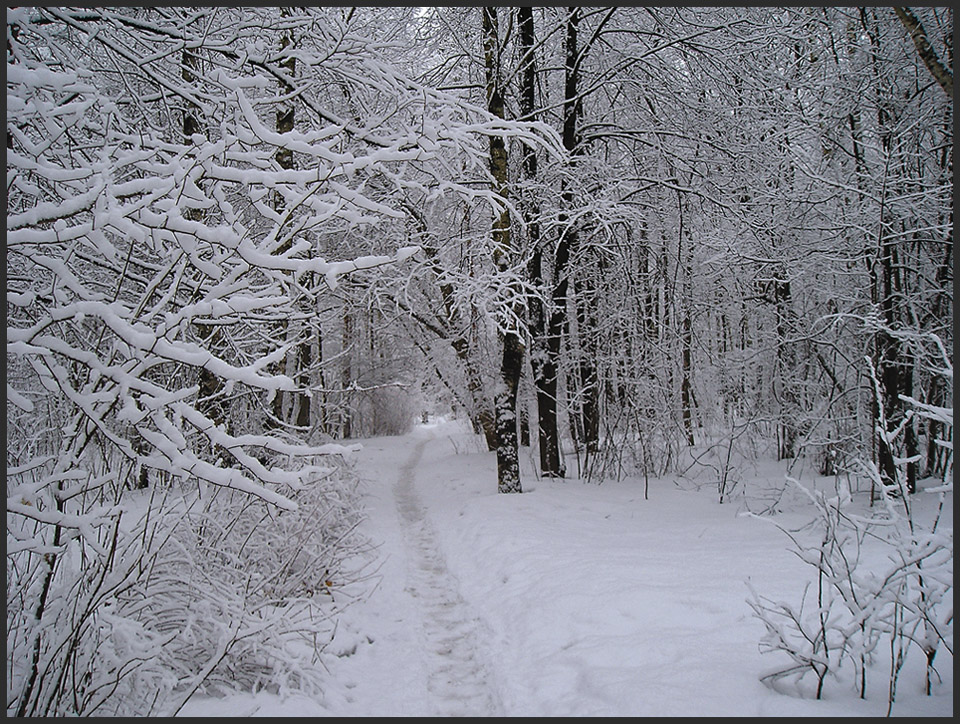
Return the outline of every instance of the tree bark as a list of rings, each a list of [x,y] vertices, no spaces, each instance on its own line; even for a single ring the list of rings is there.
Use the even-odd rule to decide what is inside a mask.
[[[498,493],[522,493],[519,471],[517,423],[517,393],[523,362],[524,346],[515,323],[520,309],[511,309],[501,321],[499,334],[502,344],[502,357],[499,384],[494,404],[497,441]],[[505,118],[503,90],[499,69],[500,48],[496,8],[485,6],[482,11],[488,112],[499,118]],[[511,223],[508,209],[504,206],[495,216],[492,228],[494,261],[499,271],[506,272],[510,265],[511,250]],[[491,134],[489,138],[490,162],[493,190],[505,202],[508,194],[507,182],[508,178],[507,154],[504,137]]]
[[[596,292],[596,281],[591,275],[592,268],[588,270],[579,281],[576,298],[578,341],[580,349],[578,369],[579,389],[581,400],[580,410],[582,438],[587,456],[587,461],[584,467],[588,467],[590,456],[599,451],[600,407],[600,388],[598,370],[599,346],[596,334],[597,324],[596,311],[597,307]]]
[[[596,321],[594,292],[595,282],[588,269],[586,274],[579,275],[572,307],[578,323],[579,359],[575,372],[567,379],[576,383],[575,397],[579,400],[574,428],[579,431],[579,440],[583,443],[588,454],[599,450],[599,384],[596,366],[597,352],[594,336]],[[565,44],[565,62],[562,142],[570,157],[569,178],[576,173],[578,156],[582,155],[581,134],[582,99],[579,88],[581,60],[584,52],[579,46],[579,26],[581,7],[569,7],[567,13]],[[559,215],[561,234],[557,247],[553,318],[550,325],[550,335],[558,337],[555,347],[559,364],[559,337],[567,323],[569,284],[569,260],[579,251],[580,231],[567,212],[576,205],[571,181],[565,177],[561,191],[562,209]]]
[[[557,408],[558,402],[558,373],[559,337],[554,351],[547,335],[547,321],[545,305],[539,296],[531,296],[528,302],[528,326],[534,350],[531,359],[538,415],[538,437],[540,469],[543,477],[565,477],[565,468],[561,457]],[[535,121],[535,89],[536,69],[534,52],[535,36],[532,6],[524,6],[517,9],[520,41],[520,79],[521,85],[520,106],[523,121]],[[546,287],[543,272],[543,249],[538,217],[540,212],[534,192],[529,191],[523,209],[530,247],[530,260],[528,264],[528,274],[531,282],[537,289],[545,292]],[[535,148],[524,146],[523,176],[530,185],[536,180],[538,172]]]
[[[695,445],[691,375],[692,371],[692,323],[689,305],[684,310],[681,331],[681,410],[684,429],[688,445]]]
[[[278,391],[274,399],[273,415],[280,421],[292,423],[309,431],[311,424],[311,396],[304,391],[286,393]],[[298,383],[300,387],[306,389],[310,384],[310,368],[312,357],[311,349],[315,341],[318,345],[320,340],[311,340],[311,333],[319,329],[318,325],[305,335],[289,353],[288,363],[292,368],[291,375]],[[291,134],[295,127],[295,107],[292,100],[285,100],[278,109],[276,115],[276,129],[279,134]],[[278,148],[274,155],[277,164],[284,170],[291,170],[295,168],[294,152],[287,148]],[[296,58],[291,56],[281,62],[280,66],[292,77],[296,70]],[[280,40],[281,53],[292,45],[293,39],[289,33],[285,33]],[[295,90],[288,82],[281,82],[281,91],[283,95],[290,95]],[[284,200],[278,191],[275,195],[275,208],[280,212],[284,206]],[[287,336],[290,322],[283,321],[281,325],[281,335]],[[289,241],[278,248],[278,254],[289,249]],[[281,8],[281,16],[289,16],[289,9]]]
[[[198,394],[197,409],[219,427],[226,423],[226,411],[220,398],[223,388],[223,383],[217,376],[202,366],[197,373]],[[193,143],[193,135],[202,133],[202,128],[197,115],[196,108],[188,105],[183,110],[182,131],[184,142],[189,145]],[[181,54],[181,78],[192,85],[198,83],[199,60],[194,53],[184,50]],[[194,327],[198,336],[208,348],[216,345],[219,336],[215,327],[209,324],[195,323]],[[190,208],[185,211],[186,218],[199,221],[203,215],[203,209]]]
[[[879,211],[879,232],[876,251],[880,274],[874,277],[878,294],[877,303],[883,327],[875,333],[876,370],[879,377],[881,399],[877,401],[877,414],[882,406],[887,432],[894,431],[905,415],[904,403],[900,399],[904,384],[903,373],[908,363],[900,342],[892,332],[901,326],[902,303],[897,300],[902,296],[897,287],[903,285],[898,276],[903,272],[899,259],[899,242],[896,237],[890,238],[885,230],[890,224],[894,213],[889,210],[884,195]],[[861,18],[871,46],[875,86],[879,101],[877,109],[877,127],[880,133],[880,150],[883,157],[889,159],[895,152],[892,142],[886,89],[878,63],[881,56],[879,21],[875,11],[871,18],[866,9],[860,9]],[[878,433],[877,438],[877,466],[884,484],[895,485],[900,480],[896,465],[897,452]],[[907,492],[915,492],[907,479]]]
[[[934,78],[949,98],[953,99],[953,79],[951,70],[943,65],[935,51],[930,44],[924,26],[908,7],[895,7],[893,9],[900,21],[908,31],[920,57]]]
[[[778,446],[778,460],[793,459],[797,453],[796,449],[799,433],[795,421],[798,408],[798,398],[791,375],[797,363],[795,345],[790,339],[794,332],[795,323],[792,307],[792,299],[790,282],[786,277],[786,270],[780,270],[772,282],[776,319],[776,332],[777,336],[775,385],[778,380],[781,384],[779,399],[780,404]]]
[[[353,316],[348,310],[344,309],[343,318],[341,359],[342,357],[341,380],[341,388],[342,392],[340,405],[341,425],[341,437],[347,439],[353,436],[352,392],[350,388],[353,382],[352,345],[355,334],[355,326]]]

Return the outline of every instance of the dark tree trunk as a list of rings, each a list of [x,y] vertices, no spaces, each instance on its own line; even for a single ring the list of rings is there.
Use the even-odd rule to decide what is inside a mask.
[[[695,445],[692,382],[692,315],[691,280],[692,272],[686,259],[684,219],[685,204],[682,194],[678,192],[678,235],[676,275],[672,287],[674,317],[675,321],[680,313],[677,309],[678,303],[682,304],[682,318],[678,321],[681,346],[680,392],[681,416],[688,445]],[[682,287],[678,290],[676,278],[682,273]]]
[[[342,352],[341,387],[342,391],[340,407],[341,411],[341,438],[351,438],[353,434],[353,410],[353,394],[350,390],[353,380],[352,352],[351,348],[355,334],[353,317],[348,311],[344,311],[343,318],[342,341]]]
[[[569,262],[579,243],[578,229],[571,221],[567,211],[575,205],[575,199],[570,182],[564,176],[561,189],[561,209],[558,216],[560,235],[556,248],[554,271],[553,307],[548,324],[548,356],[558,369],[563,335],[568,326],[567,319],[570,287]],[[570,7],[567,14],[565,45],[565,70],[562,139],[564,147],[570,154],[571,174],[575,171],[575,156],[580,152],[578,131],[581,102],[578,96],[578,27],[580,8]],[[571,433],[576,447],[583,437],[583,419],[581,414],[571,411]],[[568,383],[579,382],[579,373],[568,377]],[[579,390],[574,390],[576,397]]]
[[[197,410],[219,426],[225,425],[227,415],[221,397],[223,389],[223,383],[215,374],[202,366],[197,372],[198,395]],[[183,110],[182,131],[185,143],[189,145],[193,143],[192,136],[203,133],[195,107],[188,105]],[[198,82],[199,61],[196,55],[185,50],[181,54],[181,78],[192,85]],[[219,334],[213,325],[198,323],[194,324],[197,335],[208,350],[212,351],[218,342]],[[186,218],[197,221],[202,220],[203,209],[190,208],[185,211]]]
[[[919,442],[916,427],[916,419],[909,421],[904,430],[904,440],[905,456],[911,461],[906,463],[906,483],[908,492],[915,493],[918,476],[920,451]],[[901,385],[901,395],[912,398],[914,394],[914,367],[915,361],[912,354],[908,354],[900,379]]]
[[[526,406],[518,403],[519,411],[519,443],[521,447],[530,447],[530,434],[529,415]]]
[[[779,396],[781,406],[779,422],[778,460],[793,459],[797,453],[796,449],[799,433],[795,420],[798,408],[796,392],[791,374],[796,364],[796,356],[794,344],[790,339],[794,331],[794,324],[790,283],[783,271],[772,281],[775,304],[777,343],[776,366],[775,378],[781,385]]]
[[[599,356],[598,341],[596,335],[597,321],[594,313],[596,309],[596,282],[588,273],[580,281],[577,291],[577,322],[580,351],[578,367],[581,403],[580,408],[582,439],[588,457],[599,451],[600,389],[597,365]]]
[[[517,392],[523,363],[524,349],[515,321],[522,310],[513,309],[509,315],[504,315],[499,335],[503,349],[498,390],[495,396],[494,409],[497,438],[498,493],[522,493],[519,471],[517,422]],[[485,6],[482,12],[488,112],[499,118],[505,118],[503,91],[499,71],[500,50],[496,8]],[[509,210],[504,207],[495,217],[492,230],[495,263],[499,271],[505,272],[511,264],[511,228]],[[507,200],[507,152],[503,136],[490,135],[489,140],[491,174],[493,178],[493,189],[503,200]]]
[[[681,407],[682,419],[687,441],[690,446],[695,445],[693,413],[693,406],[691,378],[692,368],[692,322],[689,308],[685,308],[681,328]]]
[[[577,382],[576,397],[579,401],[576,427],[588,454],[599,449],[599,386],[596,367],[594,293],[594,281],[588,271],[578,279],[577,293],[573,299],[580,348],[579,361],[575,374],[568,379]],[[578,32],[581,8],[571,6],[567,13],[565,44],[565,67],[562,141],[571,158],[570,175],[576,174],[576,160],[583,152],[580,134],[580,122],[582,114],[582,100],[579,89],[580,67],[583,52],[579,46]],[[556,276],[557,284],[554,293],[554,313],[559,316],[557,320],[551,320],[551,334],[556,330],[558,335],[566,320],[569,286],[566,277],[569,273],[567,267],[571,256],[577,253],[580,241],[579,228],[571,220],[567,211],[575,207],[576,201],[570,182],[565,179],[561,191],[562,208],[559,218],[561,225],[561,238],[558,244],[556,268],[563,269],[563,276],[558,272]]]
[[[310,379],[309,372],[312,362],[312,350],[310,334],[298,345],[297,364],[298,373],[297,378],[298,385],[305,390],[310,386]],[[311,407],[312,397],[304,392],[296,394],[297,406],[295,424],[299,427],[309,430],[311,426]]]
[[[520,478],[517,419],[516,417],[518,384],[523,365],[524,349],[521,338],[516,334],[505,334],[503,340],[504,347],[501,370],[502,387],[495,399],[497,444],[498,493],[522,493]]]
[[[895,313],[893,290],[894,261],[892,257],[893,243],[881,240],[880,249],[880,302],[881,318],[886,328],[877,331],[875,342],[875,353],[880,399],[876,402],[878,416],[882,409],[886,432],[892,431],[899,422],[902,414],[900,401],[898,397],[901,390],[901,378],[899,361],[901,354],[899,341],[886,330],[895,328]],[[895,458],[897,453],[884,439],[884,429],[877,433],[877,466],[884,485],[895,485],[898,479]]]
[[[278,391],[274,400],[273,415],[280,421],[293,423],[298,426],[309,429],[311,422],[311,396],[303,391],[285,393]],[[304,337],[290,353],[293,377],[304,390],[310,385],[309,372],[312,355],[310,333],[305,333]],[[293,100],[288,99],[281,104],[276,114],[276,129],[279,134],[292,133],[295,127],[295,108]],[[279,167],[285,170],[291,170],[295,168],[294,152],[287,148],[279,148],[274,156]],[[292,78],[296,70],[295,58],[291,56],[280,63],[281,68]],[[280,48],[283,52],[292,44],[293,40],[290,34],[284,34],[280,41]],[[286,82],[281,82],[281,92],[285,95],[293,94],[294,87]],[[275,206],[278,211],[282,210],[285,204],[281,195],[278,191],[275,195]],[[288,333],[289,323],[285,321],[281,325],[280,335],[285,337]],[[280,246],[278,252],[283,253],[289,249],[289,241]],[[289,14],[289,9],[283,8],[280,13],[285,16]]]
[[[538,437],[541,474],[545,477],[564,477],[565,470],[560,453],[559,428],[557,415],[559,335],[553,345],[547,333],[546,311],[540,298],[532,296],[528,304],[528,326],[535,353],[531,355],[531,362],[538,414]],[[535,75],[536,71],[534,51],[535,37],[532,6],[525,6],[517,8],[520,39],[521,68],[520,79],[521,84],[520,103],[522,120],[529,121],[535,120]],[[531,283],[539,290],[546,290],[543,269],[543,253],[535,194],[529,193],[527,202],[522,205],[529,237],[531,251],[528,272]],[[524,178],[531,183],[537,179],[537,159],[535,149],[525,145],[523,164]]]

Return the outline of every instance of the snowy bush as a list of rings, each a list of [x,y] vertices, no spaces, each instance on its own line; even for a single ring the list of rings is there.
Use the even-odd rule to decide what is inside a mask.
[[[339,465],[289,495],[299,507],[285,512],[259,499],[227,489],[193,484],[139,492],[127,511],[140,517],[129,526],[125,516],[115,518],[106,558],[71,544],[60,557],[12,555],[8,575],[8,604],[8,649],[11,691],[31,680],[18,711],[37,714],[124,715],[170,714],[197,690],[209,693],[236,689],[255,690],[262,687],[319,690],[316,656],[333,634],[335,589],[362,576],[367,544],[354,531],[359,518],[355,477],[349,468]],[[40,618],[30,623],[36,611],[25,606],[39,577],[45,590]],[[33,680],[28,664],[35,655],[37,675]],[[20,566],[36,562],[34,571]]]
[[[799,604],[772,600],[751,589],[750,606],[766,628],[760,651],[786,653],[791,663],[777,667],[760,677],[771,685],[786,680],[798,684],[809,673],[816,679],[815,696],[821,698],[828,675],[838,675],[846,665],[851,665],[860,697],[866,697],[869,670],[882,652],[889,657],[886,681],[888,713],[894,704],[899,677],[909,650],[919,648],[925,659],[925,693],[930,694],[938,681],[936,658],[940,650],[953,657],[953,544],[952,529],[940,525],[946,493],[952,490],[952,459],[944,468],[943,479],[925,489],[920,495],[937,497],[932,511],[918,512],[919,502],[910,496],[904,470],[909,459],[897,459],[897,478],[888,484],[872,461],[861,461],[863,472],[881,496],[875,509],[865,511],[853,500],[848,481],[837,476],[834,494],[809,489],[795,480],[790,480],[813,504],[816,514],[809,527],[794,531],[778,525],[790,538],[797,556],[816,570],[815,601],[808,583]],[[936,416],[949,439],[953,412],[903,398],[914,407],[897,428],[888,431],[881,411],[876,430],[891,450],[913,415]],[[952,381],[952,367],[944,352],[945,366],[937,371]],[[945,438],[939,442],[952,452],[952,444]],[[874,384],[878,385],[876,373],[871,374]]]
[[[291,495],[298,504],[297,511],[284,511],[224,488],[178,497],[184,513],[160,551],[153,567],[121,601],[117,609],[163,635],[173,636],[165,646],[163,659],[167,670],[177,672],[176,684],[161,713],[171,713],[197,689],[208,694],[257,689],[319,691],[321,684],[316,657],[333,635],[336,609],[335,590],[362,576],[361,566],[369,560],[365,542],[354,533],[359,519],[354,474],[342,466]]]

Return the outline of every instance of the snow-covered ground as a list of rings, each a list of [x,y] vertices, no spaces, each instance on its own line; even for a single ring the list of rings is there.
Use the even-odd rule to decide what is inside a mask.
[[[181,716],[425,716],[435,715],[588,716],[878,716],[886,713],[887,677],[883,663],[870,670],[866,700],[860,700],[850,681],[828,681],[824,700],[778,693],[760,682],[757,676],[784,660],[757,650],[764,628],[748,606],[748,578],[761,595],[796,602],[814,571],[790,552],[787,536],[770,523],[744,515],[744,497],[719,505],[715,486],[678,485],[674,479],[651,480],[646,500],[642,481],[591,483],[537,480],[527,451],[523,495],[497,495],[494,457],[458,422],[419,426],[407,436],[366,440],[357,462],[366,480],[368,515],[364,531],[379,544],[382,557],[372,593],[346,608],[324,659],[329,684],[320,700],[260,693],[189,702]],[[931,698],[923,695],[922,655],[913,649],[899,678],[894,716],[953,716],[953,658],[944,652],[936,661],[943,681]],[[781,500],[780,523],[800,524],[812,514],[799,495]],[[741,479],[741,491],[764,483]],[[943,525],[952,529],[952,500]]]

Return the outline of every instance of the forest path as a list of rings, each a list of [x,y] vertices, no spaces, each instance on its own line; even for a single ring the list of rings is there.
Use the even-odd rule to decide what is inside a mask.
[[[457,580],[448,567],[439,541],[416,487],[418,467],[426,447],[435,437],[426,430],[399,471],[394,488],[395,502],[407,555],[407,578],[405,592],[418,601],[421,621],[420,635],[425,667],[427,689],[431,696],[433,713],[442,716],[491,716],[501,713],[499,703],[488,682],[487,665],[483,658],[479,644],[483,624],[460,594]]]
[[[419,426],[406,435],[362,440],[363,453],[356,459],[364,490],[366,518],[361,528],[378,549],[377,566],[370,579],[360,584],[361,595],[347,604],[339,616],[336,635],[325,650],[337,658],[329,663],[331,676],[323,696],[323,708],[327,716],[491,716],[503,713],[488,648],[493,637],[485,618],[462,597],[458,578],[451,572],[431,514],[437,514],[425,496],[438,487],[450,485],[436,459],[449,454],[443,435],[431,426]]]

